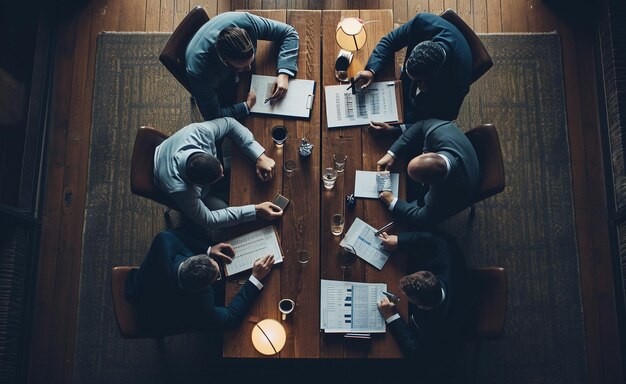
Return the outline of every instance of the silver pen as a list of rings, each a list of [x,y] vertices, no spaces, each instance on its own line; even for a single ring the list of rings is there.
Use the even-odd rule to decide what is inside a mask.
[[[397,304],[400,300],[401,299],[397,296],[389,292],[383,291],[382,292],[389,300],[395,304]]]
[[[389,223],[385,225],[380,229],[376,231],[374,235],[376,236],[380,236],[379,235],[394,224],[393,220],[392,222]]]

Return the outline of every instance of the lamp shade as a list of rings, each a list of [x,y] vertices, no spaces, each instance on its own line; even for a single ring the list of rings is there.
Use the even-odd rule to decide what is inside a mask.
[[[286,342],[286,333],[282,324],[275,320],[271,319],[264,319],[255,325],[252,331],[251,337],[254,346],[257,351],[265,355],[272,355],[281,351]]]
[[[350,17],[352,18],[345,18],[337,24],[336,37],[337,44],[343,49],[354,52],[363,47],[366,41],[366,31],[364,27],[364,23],[361,19]]]

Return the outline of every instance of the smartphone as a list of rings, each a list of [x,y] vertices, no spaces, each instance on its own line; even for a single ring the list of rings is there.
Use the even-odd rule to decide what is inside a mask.
[[[289,202],[289,199],[279,193],[278,193],[275,198],[274,197],[273,203],[277,205],[283,210],[285,210]]]

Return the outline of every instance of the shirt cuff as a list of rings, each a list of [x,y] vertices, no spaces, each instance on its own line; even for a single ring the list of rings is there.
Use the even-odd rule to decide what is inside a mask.
[[[446,164],[446,175],[444,176],[444,180],[448,175],[449,173],[451,168],[451,164],[449,158],[443,154],[441,153],[436,153],[441,157],[442,157]]]
[[[390,150],[388,150],[387,153],[388,154],[394,159],[398,158],[397,157],[397,155],[393,152]]]
[[[387,324],[388,324],[395,320],[400,318],[400,315],[397,313],[396,313],[385,320]]]
[[[291,77],[294,77],[295,75],[295,73],[287,69],[283,68],[279,69],[278,72],[280,74],[285,73],[283,74],[287,74]]]
[[[251,204],[250,205],[246,205],[242,207],[242,220],[245,222],[252,221],[256,220],[256,212],[255,205]]]
[[[246,111],[246,115],[247,115],[251,112],[250,111],[248,107],[247,102],[243,101],[245,102],[242,102],[243,105]]]
[[[368,68],[363,69],[371,72],[372,72],[372,73],[375,77],[376,73],[373,69],[369,68]]]
[[[250,275],[249,280],[251,282],[260,290],[262,290],[263,286],[263,285],[254,275]]]
[[[403,135],[406,132],[407,128],[406,124],[402,123],[404,124],[401,124],[397,125],[400,129]]]
[[[398,200],[397,196],[396,198],[395,196],[394,198],[390,204],[388,208],[390,210],[388,211],[393,211],[394,208]]]

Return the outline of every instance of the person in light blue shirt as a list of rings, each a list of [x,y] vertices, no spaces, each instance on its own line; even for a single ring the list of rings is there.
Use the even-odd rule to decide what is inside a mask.
[[[154,156],[154,183],[164,192],[171,196],[182,213],[196,225],[206,229],[212,229],[228,227],[242,222],[253,221],[259,216],[271,221],[282,216],[283,211],[276,205],[268,201],[256,205],[252,204],[238,207],[230,207],[211,194],[210,186],[223,178],[223,166],[217,158],[216,143],[224,137],[228,136],[235,146],[239,147],[246,156],[255,162],[257,176],[262,182],[273,179],[275,164],[274,160],[265,155],[265,150],[254,138],[251,132],[234,118],[226,117],[186,126],[165,140],[156,148]]]
[[[268,40],[276,42],[278,46],[277,69],[277,77],[271,92],[271,99],[280,99],[286,95],[288,88],[288,79],[296,75],[299,44],[299,37],[297,31],[289,25],[244,12],[228,12],[217,15],[201,27],[188,44],[185,57],[188,77],[198,107],[205,120],[226,116],[241,120],[246,117],[256,102],[256,96],[253,92],[248,94],[246,101],[232,104],[225,93],[233,93],[237,86],[239,73],[252,70],[258,40]]]

